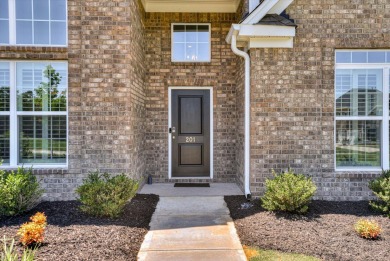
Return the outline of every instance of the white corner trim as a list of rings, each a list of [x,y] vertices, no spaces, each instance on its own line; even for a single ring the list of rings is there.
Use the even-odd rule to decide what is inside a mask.
[[[278,14],[278,15],[284,11],[293,1],[294,0],[267,0],[262,3],[246,18],[240,23],[243,24],[254,24],[258,22],[267,14]]]
[[[171,179],[213,179],[214,175],[214,142],[213,144],[214,138],[214,116],[213,111],[214,113],[213,106],[214,101],[213,98],[213,87],[187,86],[188,87],[182,86],[176,87],[168,87],[168,127],[167,131],[168,135],[168,178]],[[172,177],[172,140],[171,133],[169,133],[169,129],[172,125],[172,110],[171,106],[172,98],[172,90],[208,90],[210,94],[210,177],[188,177],[180,178],[182,177],[176,178]]]
[[[240,3],[240,0],[213,0],[209,1],[203,0],[142,0],[142,3],[146,12],[180,12],[203,13],[208,13],[212,12],[219,13],[235,13]]]

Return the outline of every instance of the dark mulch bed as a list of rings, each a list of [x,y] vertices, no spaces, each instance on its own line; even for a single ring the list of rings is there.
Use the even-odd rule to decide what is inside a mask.
[[[281,213],[271,213],[264,210],[260,205],[260,200],[253,201],[254,206],[248,209],[242,209],[241,204],[247,202],[244,196],[226,196],[225,199],[233,219],[242,244],[249,246],[256,246],[262,249],[270,249],[288,252],[300,253],[315,256],[324,260],[373,260],[377,261],[382,260],[390,261],[390,219],[372,211],[369,206],[367,201],[353,202],[341,202],[313,201],[310,207],[309,213],[305,216]],[[368,240],[358,237],[355,233],[353,227],[354,223],[361,218],[374,219],[380,223],[382,227],[382,234],[379,240]]]
[[[149,222],[159,199],[157,195],[141,195],[137,194],[126,207],[124,213],[117,219],[101,218],[91,217],[79,211],[79,203],[75,201],[59,202],[45,202],[40,204],[35,208],[27,213],[16,217],[0,219],[0,234],[2,239],[3,235],[9,238],[15,237],[17,242],[16,233],[20,225],[25,222],[29,221],[29,217],[39,211],[44,212],[47,216],[48,220],[48,224],[45,236],[45,243],[39,249],[37,253],[37,260],[51,260],[49,261],[65,260],[135,260],[145,235],[149,228]],[[16,248],[20,251],[23,249],[19,243]]]

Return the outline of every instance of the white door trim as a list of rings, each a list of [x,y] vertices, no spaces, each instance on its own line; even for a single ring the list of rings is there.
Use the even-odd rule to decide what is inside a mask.
[[[172,90],[209,90],[210,96],[210,177],[181,177],[177,178],[172,176],[172,140],[171,136],[172,134],[168,132],[168,173],[169,179],[213,179],[213,154],[214,150],[213,145],[213,135],[214,131],[213,118],[213,87],[188,86],[186,87],[180,86],[178,87],[168,87],[168,131],[171,127],[172,122],[171,115],[172,110],[171,105],[172,99],[171,101]]]

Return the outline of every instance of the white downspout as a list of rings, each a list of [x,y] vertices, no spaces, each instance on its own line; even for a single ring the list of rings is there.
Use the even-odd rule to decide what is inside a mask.
[[[245,116],[244,114],[245,119],[244,144],[244,192],[247,199],[251,199],[250,184],[250,56],[246,52],[242,51],[237,48],[237,31],[234,31],[231,40],[231,48],[234,53],[239,56],[243,57],[245,61]]]

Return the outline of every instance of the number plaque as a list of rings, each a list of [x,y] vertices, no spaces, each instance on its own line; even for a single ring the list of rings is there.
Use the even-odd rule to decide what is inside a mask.
[[[186,143],[192,143],[196,142],[196,138],[194,137],[186,137],[185,141],[186,139]]]

